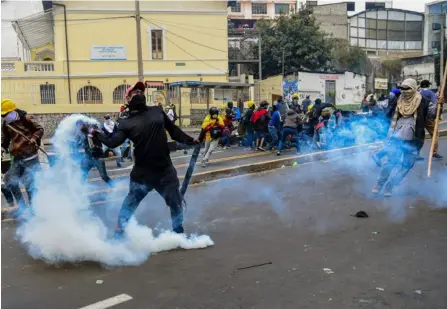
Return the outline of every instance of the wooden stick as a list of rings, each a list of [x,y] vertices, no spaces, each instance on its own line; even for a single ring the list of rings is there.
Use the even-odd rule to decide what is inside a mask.
[[[440,88],[440,93],[437,104],[436,119],[435,117],[434,133],[433,133],[431,146],[429,154],[428,168],[427,173],[427,177],[431,177],[431,173],[432,163],[435,146],[437,140],[438,134],[438,130],[440,114],[442,106],[442,104],[444,101],[444,92],[446,84],[447,72],[447,65],[444,72],[444,74],[441,89]]]
[[[32,143],[31,140],[20,131],[11,126],[12,125],[6,124],[6,126],[15,132],[20,135],[24,138],[29,142]],[[49,159],[49,156],[47,152],[41,147],[36,144],[34,145],[47,156],[47,159]]]

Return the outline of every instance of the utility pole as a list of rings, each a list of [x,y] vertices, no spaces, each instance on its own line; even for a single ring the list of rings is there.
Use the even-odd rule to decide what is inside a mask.
[[[446,14],[445,13],[441,14],[441,30],[440,57],[440,80],[442,84],[442,78],[444,70],[444,52],[445,46],[444,48],[445,36],[445,30]]]
[[[285,72],[284,65],[284,56],[285,52],[283,48],[282,53],[282,76],[284,77]]]
[[[135,8],[136,28],[137,47],[137,51],[138,71],[138,80],[142,82],[144,82],[143,62],[142,57],[142,53],[141,32],[141,25],[140,27],[141,21],[139,1],[140,0],[135,0]]]
[[[258,55],[259,73],[259,81],[263,80],[262,79],[262,49],[261,44],[262,46],[261,35],[259,31],[258,46]]]

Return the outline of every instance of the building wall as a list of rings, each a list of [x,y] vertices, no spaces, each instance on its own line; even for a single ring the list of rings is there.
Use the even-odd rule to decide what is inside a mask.
[[[440,53],[441,45],[441,31],[439,28],[441,24],[442,19],[445,19],[445,22],[447,22],[447,18],[440,15],[442,13],[447,13],[447,1],[436,1],[425,6],[425,16],[424,39],[424,55],[430,55],[434,53],[435,49]],[[445,30],[444,33],[445,36]]]
[[[54,46],[56,61],[34,62],[2,62],[2,97],[7,97],[17,102],[18,106],[33,114],[105,113],[116,112],[119,108],[119,104],[113,104],[113,91],[120,85],[134,84],[137,79],[137,56],[135,31],[134,2],[124,1],[87,1],[71,1],[63,3],[67,5],[70,68],[72,93],[70,102],[65,44],[65,34],[64,23],[56,21],[54,26],[55,38]],[[221,1],[140,1],[142,17],[147,21],[142,20],[141,25],[144,77],[146,81],[171,82],[188,80],[210,82],[226,82],[228,67],[226,2]],[[124,46],[126,60],[91,60],[91,50],[93,46]],[[78,93],[84,86],[95,86],[102,94],[102,104],[79,104],[77,98]],[[163,60],[152,60],[150,30],[161,30],[163,34]],[[41,85],[54,85],[54,104],[42,104]],[[56,8],[55,20],[63,19],[62,10]],[[185,108],[183,115],[187,116],[190,112],[191,107]],[[34,70],[29,70],[30,65]]]
[[[313,8],[313,13],[320,25],[321,30],[325,31],[326,33],[331,34],[336,38],[340,38],[348,40],[348,26],[347,3],[335,3],[337,4],[320,5]]]
[[[276,0],[265,2],[260,1],[260,3],[267,3],[267,14],[253,14],[252,9],[252,3],[255,3],[256,1],[247,0],[249,1],[240,1],[241,12],[232,12],[230,6],[228,9],[228,17],[231,19],[259,19],[266,18],[273,19],[281,14],[276,14],[275,9],[275,4],[289,4],[291,11],[295,10],[296,6],[296,1],[292,0]]]
[[[298,89],[300,97],[304,99],[306,95],[310,95],[311,101],[319,98],[325,103],[326,84],[326,80],[335,80],[336,92],[335,102],[337,105],[356,104],[361,102],[365,93],[365,89],[366,77],[361,75],[355,74],[351,72],[347,72],[344,74],[330,74],[316,73],[298,72]]]
[[[283,75],[276,75],[263,80],[255,84],[254,95],[257,102],[258,103],[263,100],[267,100],[271,104],[275,98],[283,95],[282,87],[283,81]]]
[[[431,88],[433,88],[433,89],[438,87],[436,83],[434,78],[435,76],[435,66],[434,62],[429,62],[425,63],[409,64],[404,64],[402,68],[402,75],[404,79],[407,78],[412,78],[419,82],[420,82],[425,79],[430,81],[432,84]]]

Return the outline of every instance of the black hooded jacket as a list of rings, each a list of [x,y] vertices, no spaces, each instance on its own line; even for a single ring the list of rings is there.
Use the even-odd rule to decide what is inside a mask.
[[[118,130],[114,136],[110,138],[101,132],[97,132],[97,136],[102,143],[108,147],[113,148],[117,147],[123,143],[128,137],[134,144],[135,165],[131,175],[131,179],[137,170],[149,170],[153,172],[162,172],[168,167],[172,166],[172,162],[170,158],[170,153],[166,131],[168,131],[173,140],[186,144],[192,144],[194,139],[185,133],[168,118],[164,111],[157,106],[146,107],[139,111],[133,111],[129,114],[128,118],[120,120]]]

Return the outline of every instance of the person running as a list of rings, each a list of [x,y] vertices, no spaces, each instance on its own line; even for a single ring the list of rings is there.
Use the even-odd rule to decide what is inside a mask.
[[[253,114],[251,118],[251,123],[252,123],[256,138],[256,143],[255,150],[260,151],[265,151],[263,145],[265,140],[266,132],[268,132],[268,124],[270,120],[267,109],[268,109],[268,102],[264,100],[260,104],[259,108]]]
[[[253,149],[254,137],[254,131],[252,122],[250,121],[256,107],[255,102],[253,101],[249,101],[248,104],[248,108],[245,113],[242,119],[243,122],[245,126],[246,133],[245,146],[251,148],[249,149]]]
[[[418,150],[423,146],[425,135],[425,123],[428,115],[429,101],[420,95],[417,89],[417,82],[413,79],[405,79],[400,86],[401,91],[401,95],[398,101],[392,123],[390,129],[390,140],[386,148],[388,160],[382,167],[380,175],[376,184],[371,191],[375,194],[379,194],[384,187],[384,196],[388,197],[392,195],[393,190],[405,177],[412,168],[416,160]],[[396,170],[394,174],[392,170]]]
[[[430,102],[430,108],[435,109],[436,109],[437,103],[437,95],[429,88],[431,84],[428,80],[423,80],[420,84],[420,93],[424,98]],[[432,139],[435,134],[434,130],[436,117],[436,111],[435,113],[435,117],[429,117],[426,122],[425,124],[425,128],[430,135]],[[436,132],[437,136],[437,138],[435,142],[434,149],[433,158],[440,159],[444,157],[438,153],[438,148],[439,132]]]
[[[110,137],[113,137],[114,133],[115,135],[117,131],[117,126],[113,120],[111,119],[110,115],[105,115],[104,118],[105,119],[103,124],[102,129],[104,133],[105,134]],[[121,154],[121,147],[117,147],[113,149],[111,149],[116,157],[116,163],[118,168],[122,168],[121,161],[122,161]],[[108,148],[104,146],[102,151],[106,152]]]
[[[302,123],[302,119],[300,115],[298,114],[296,110],[292,109],[290,109],[287,113],[284,123],[284,127],[283,129],[282,136],[279,143],[277,155],[280,156],[285,142],[289,136],[292,136],[292,138],[295,142],[295,144],[297,155],[300,151],[299,139],[298,132],[298,127],[303,124]]]
[[[211,107],[208,114],[205,118],[202,124],[202,128],[198,139],[201,143],[205,139],[205,148],[203,154],[203,158],[201,162],[201,167],[206,167],[210,157],[212,153],[218,145],[219,140],[222,135],[222,131],[225,127],[224,123],[222,119],[219,115],[219,110],[215,107]]]
[[[2,152],[7,153],[11,147],[10,153],[13,157],[13,161],[8,171],[5,175],[4,180],[6,188],[12,192],[16,192],[20,181],[24,186],[31,204],[33,199],[35,178],[34,176],[36,171],[40,170],[39,155],[37,146],[41,144],[41,140],[44,133],[43,127],[32,119],[26,112],[17,108],[15,103],[9,99],[4,99],[1,103],[2,129],[1,144]],[[22,200],[18,201],[20,212],[26,204],[21,196],[17,194],[14,196]]]
[[[104,158],[104,149],[102,144],[97,137],[88,133],[92,129],[100,129],[96,126],[90,126],[79,119],[76,123],[77,130],[75,131],[74,144],[72,145],[74,160],[80,163],[82,174],[82,181],[85,182],[91,169],[96,168],[98,171],[100,176],[109,186],[113,187],[113,180],[108,176]],[[83,149],[85,152],[79,152],[79,149]],[[112,137],[116,134],[110,136]]]
[[[270,151],[277,147],[281,131],[280,132],[281,124],[281,117],[277,105],[273,105],[275,106],[272,106],[272,115],[270,120],[268,124],[268,130],[272,138],[272,141],[269,147]]]
[[[176,170],[171,160],[166,131],[168,132],[172,139],[187,144],[195,144],[199,142],[184,132],[171,121],[163,110],[156,106],[146,106],[145,86],[141,81],[136,84],[128,88],[126,93],[129,98],[129,106],[130,112],[127,118],[120,121],[117,133],[111,138],[107,136],[98,130],[92,130],[92,134],[98,137],[101,142],[109,147],[114,148],[120,145],[128,138],[134,143],[134,165],[130,175],[129,193],[124,200],[121,208],[115,233],[115,238],[121,238],[130,219],[141,202],[149,192],[155,189],[164,199],[170,210],[173,232],[178,233],[184,233],[182,197],[179,190],[180,185]]]

